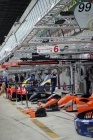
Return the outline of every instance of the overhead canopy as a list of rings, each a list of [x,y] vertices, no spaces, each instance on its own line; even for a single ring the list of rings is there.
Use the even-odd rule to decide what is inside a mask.
[[[31,1],[32,0],[0,0],[0,44],[2,44],[6,35],[7,35],[11,28],[14,23],[14,22],[18,21],[24,12]]]
[[[37,45],[40,49],[40,46],[44,47],[46,46],[55,47],[55,45],[58,45],[60,51],[55,53],[55,55],[51,53],[51,58],[56,58],[63,57],[64,54],[66,56],[64,57],[69,57],[74,53],[76,57],[76,50],[81,56],[81,53],[87,53],[81,50],[85,50],[84,49],[85,44],[90,43],[92,44],[91,38],[93,37],[93,31],[80,29],[80,27],[77,22],[74,15],[72,8],[76,6],[78,2],[85,1],[83,0],[80,1],[76,0],[43,0],[45,1],[39,0],[34,0],[29,4],[31,4],[27,9],[20,19],[19,23],[21,23],[16,29],[15,24],[7,36],[5,41],[1,47],[2,47],[0,54],[0,62],[1,64],[5,62],[14,61],[19,61],[23,60],[21,58],[31,59],[32,57],[32,53],[36,53],[37,51]],[[88,52],[91,50],[87,50]],[[68,54],[69,51],[69,56]]]

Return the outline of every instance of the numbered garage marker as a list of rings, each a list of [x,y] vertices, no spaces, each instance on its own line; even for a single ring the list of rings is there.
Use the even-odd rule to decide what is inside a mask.
[[[38,46],[37,49],[37,53],[40,53],[38,54],[43,53],[43,54],[50,53],[56,53],[60,52],[60,47],[56,45],[57,46]]]
[[[78,7],[78,12],[85,12],[83,11],[88,12],[91,10],[91,5],[93,4],[89,3],[80,3]]]
[[[59,52],[59,47],[58,46],[54,46],[54,52]]]
[[[79,24],[80,28],[89,28],[90,29],[91,28],[92,30],[93,26],[92,28],[93,24],[93,21],[92,23],[93,20],[92,21],[93,18],[93,4],[89,2],[81,2],[83,3],[79,3],[79,5],[75,8],[74,15],[76,19],[78,24]]]

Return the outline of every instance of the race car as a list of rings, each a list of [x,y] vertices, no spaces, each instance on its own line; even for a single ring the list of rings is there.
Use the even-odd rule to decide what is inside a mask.
[[[11,100],[14,99],[16,99],[16,90],[15,86],[12,86],[12,85],[8,87],[7,90],[7,98]]]
[[[72,99],[67,103],[65,105],[63,109],[64,109],[69,112],[77,111],[79,108],[84,107],[84,108],[93,106],[93,100],[92,102],[93,98],[93,93],[91,96],[87,98],[86,95],[84,98],[83,96],[79,97],[77,96],[76,98]]]
[[[90,108],[89,105],[86,109],[86,107],[80,107],[74,119],[74,122],[76,131],[79,135],[83,135],[84,136],[93,138],[93,100],[92,103],[91,101],[92,105]]]
[[[43,106],[44,108],[49,109],[47,108],[52,108],[54,110],[53,108],[63,109],[69,112],[77,111],[77,107],[81,106],[85,106],[86,104],[86,107],[88,102],[88,104],[92,102],[89,102],[93,100],[93,93],[92,95],[88,97],[89,96],[85,96],[81,94],[68,94],[64,96],[60,98],[59,98],[56,96],[53,98],[47,101]]]
[[[7,98],[11,100],[20,100],[20,96],[23,95],[21,96],[26,95],[26,91],[25,88],[22,88],[18,86],[19,87],[13,86],[11,86],[7,88]]]
[[[45,92],[40,91],[37,87],[37,89],[34,89],[33,94],[30,96],[29,101],[32,103],[43,102],[47,101],[46,100],[50,95],[50,94],[44,91]]]
[[[16,100],[17,97],[17,100],[20,100],[21,95],[23,99],[24,98],[25,99],[27,93],[28,99],[33,93],[33,87],[32,83],[33,85],[32,81],[33,82],[30,76],[28,79],[24,80],[24,81],[21,85],[20,83],[16,85],[17,84],[13,85],[10,85],[7,89],[7,98],[9,98],[11,100]]]
[[[40,106],[44,108],[45,109],[47,110],[45,111],[59,111],[58,102],[61,97],[62,96],[55,94],[53,94],[51,95],[43,101],[45,101],[45,105],[44,103],[43,106],[41,102],[38,103],[38,106]]]
[[[55,111],[59,110],[61,108],[69,101],[73,98],[75,98],[75,96],[70,94],[63,96],[59,95],[55,93],[56,94],[53,94],[46,99],[46,102],[43,106],[46,110]]]

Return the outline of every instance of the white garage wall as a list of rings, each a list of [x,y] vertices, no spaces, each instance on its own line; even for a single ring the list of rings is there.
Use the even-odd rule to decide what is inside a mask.
[[[61,74],[60,72],[60,80],[61,90],[64,91],[62,85],[63,87],[63,85],[65,81],[66,85],[70,85],[70,76],[68,75],[67,68],[63,71],[62,72]],[[69,88],[68,87],[65,89],[68,89],[64,92],[68,91],[66,92],[69,92]]]

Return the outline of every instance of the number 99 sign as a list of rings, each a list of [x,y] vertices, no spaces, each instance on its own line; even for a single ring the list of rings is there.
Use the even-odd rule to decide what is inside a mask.
[[[80,12],[83,12],[85,10],[87,12],[91,10],[91,7],[92,3],[88,3],[90,2],[86,3],[81,3],[80,2],[79,7],[78,11]]]
[[[79,3],[77,7],[75,8],[74,12],[75,20],[76,18],[78,25],[79,23],[80,28],[88,28],[88,22],[92,17],[93,19],[93,4],[89,2],[81,2],[83,3]]]

